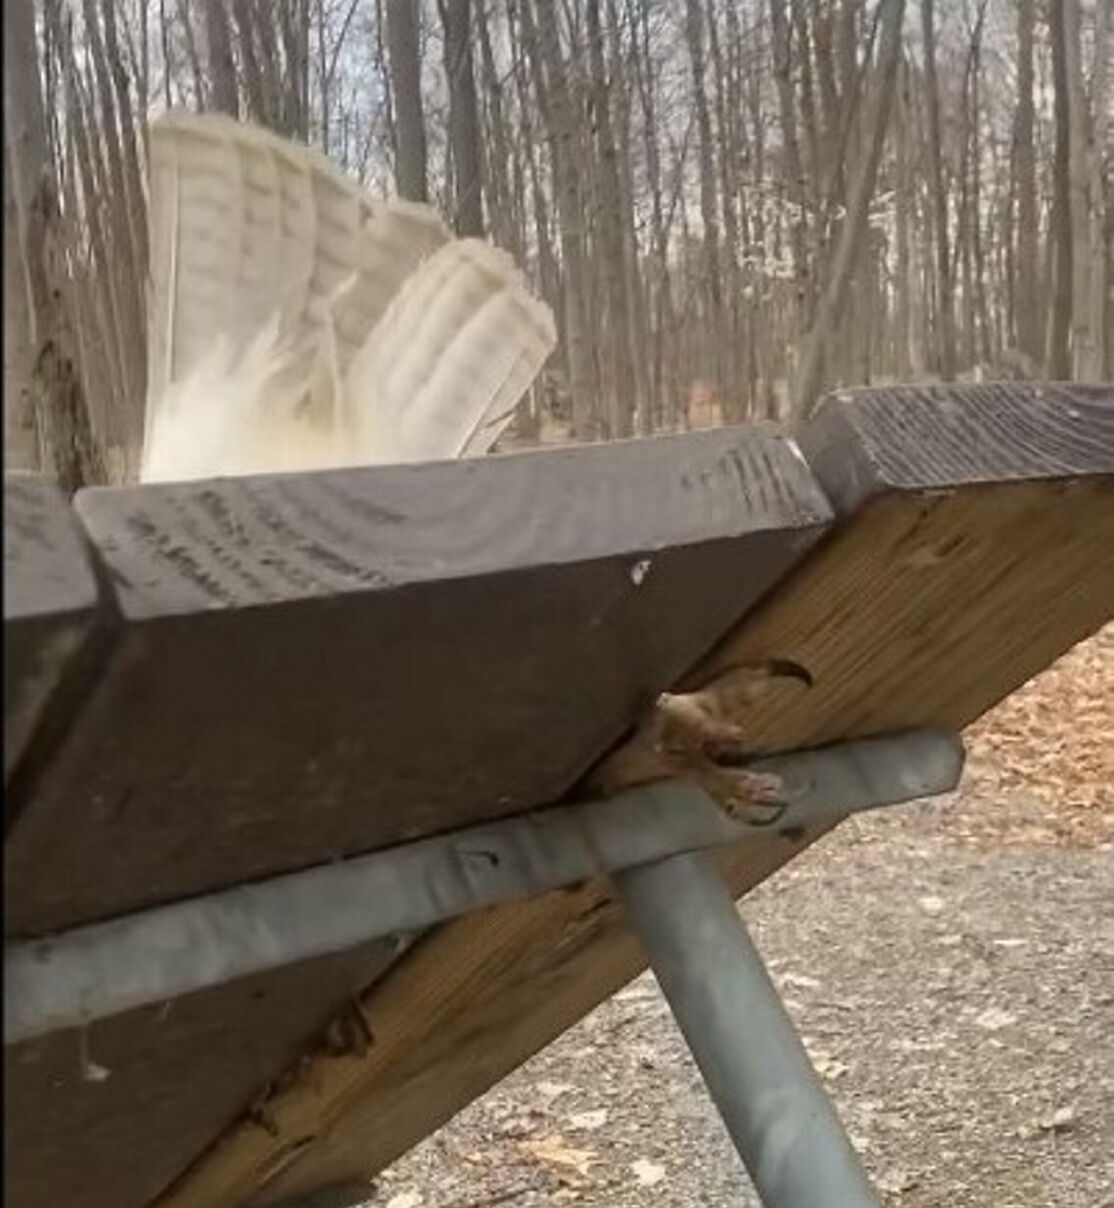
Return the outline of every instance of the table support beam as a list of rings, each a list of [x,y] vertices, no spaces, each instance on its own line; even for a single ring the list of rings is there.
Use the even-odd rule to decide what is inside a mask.
[[[686,853],[615,874],[630,923],[642,941],[655,974],[736,1147],[766,1208],[880,1208],[850,1141],[807,1056],[806,1051],[728,891],[705,853]]]

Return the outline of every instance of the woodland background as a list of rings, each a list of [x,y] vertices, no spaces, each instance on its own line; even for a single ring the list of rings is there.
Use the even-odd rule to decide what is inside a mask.
[[[69,485],[125,478],[134,469],[143,417],[146,250],[144,168],[146,119],[169,106],[225,111],[314,144],[377,192],[433,201],[461,234],[483,234],[512,251],[557,315],[561,344],[516,422],[515,439],[601,439],[746,418],[793,418],[836,384],[1015,377],[1114,378],[1114,215],[1110,0],[305,0],[4,0],[4,367],[6,465],[48,468]]]

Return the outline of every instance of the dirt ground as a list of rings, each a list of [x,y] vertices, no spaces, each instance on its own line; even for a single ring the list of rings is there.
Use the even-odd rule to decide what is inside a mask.
[[[970,758],[961,791],[950,797],[852,819],[749,896],[742,911],[886,1204],[908,1208],[1114,1208],[1114,630],[1111,626],[1003,705],[968,734]],[[381,1176],[369,1205],[391,1208],[527,1208],[570,1202],[589,1208],[687,1208],[758,1203],[652,978],[646,974]]]

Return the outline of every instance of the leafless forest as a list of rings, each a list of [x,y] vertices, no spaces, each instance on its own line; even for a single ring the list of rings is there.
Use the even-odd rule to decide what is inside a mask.
[[[835,384],[970,377],[1114,377],[1111,0],[422,0],[5,0],[4,357],[6,464],[47,467],[69,485],[126,477],[140,439],[144,396],[145,120],[168,106],[222,110],[314,144],[374,190],[434,202],[461,234],[483,234],[512,251],[557,315],[561,344],[518,421],[520,440],[548,427],[582,440],[803,411]]]

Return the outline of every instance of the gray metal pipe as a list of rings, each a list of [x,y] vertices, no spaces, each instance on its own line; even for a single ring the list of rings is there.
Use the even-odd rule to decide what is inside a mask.
[[[613,874],[630,920],[646,950],[659,983],[739,1153],[766,1208],[879,1208],[880,1203],[802,1044],[727,889],[705,853],[687,853]]]
[[[9,943],[4,952],[4,1045],[120,1013],[386,936],[412,935],[436,923],[496,903],[543,892],[624,867],[649,863],[678,852],[750,840],[781,830],[790,833],[833,821],[855,810],[947,791],[957,783],[963,760],[962,746],[954,734],[917,731],[768,758],[754,767],[783,777],[789,804],[774,826],[760,830],[731,820],[697,786],[673,781],[650,785],[607,799],[514,817],[328,865],[291,873],[80,927],[60,935]]]

